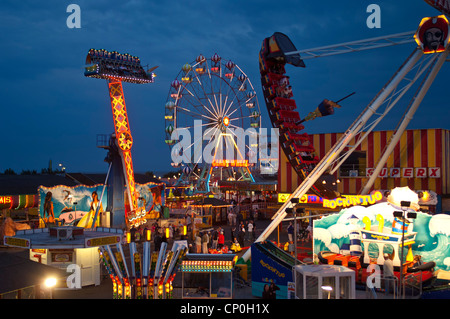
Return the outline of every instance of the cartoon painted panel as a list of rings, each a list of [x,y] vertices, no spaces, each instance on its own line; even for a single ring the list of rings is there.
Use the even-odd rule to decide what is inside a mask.
[[[41,186],[38,191],[40,203],[39,204],[39,213],[45,223],[55,223],[55,219],[61,225],[70,225],[77,226],[84,217],[90,212],[95,212],[98,204],[101,200],[100,212],[104,210],[107,206],[107,189],[104,190],[103,197],[100,199],[103,189],[103,185],[100,184],[95,186],[89,187],[84,185],[80,186],[70,187],[62,185],[50,188]],[[82,224],[78,226],[84,227]]]
[[[395,218],[393,212],[399,209],[395,207],[386,202],[373,205],[369,207],[356,206],[341,210],[340,212],[314,221],[313,235],[314,239],[314,254],[324,251],[329,251],[341,254],[352,254],[351,250],[368,249],[368,254],[371,259],[380,259],[380,253],[391,253],[396,246],[395,241],[402,236],[394,233],[398,222]],[[418,211],[416,219],[410,219],[406,237],[410,234],[414,236],[411,247],[413,255],[421,255],[423,263],[434,261],[436,265],[435,269],[450,271],[450,215],[443,214],[429,215]],[[371,232],[373,236],[379,235],[374,241],[386,241],[381,252],[376,244],[368,244],[369,240],[360,247],[354,247],[351,236],[357,231],[362,237],[366,228],[371,230],[367,234]]]
[[[102,198],[100,199],[103,189],[103,185],[99,184],[91,187],[83,185],[79,186],[71,187],[61,185],[59,186],[50,188],[41,186],[38,191],[39,195],[39,212],[42,219],[46,224],[52,224],[57,223],[61,225],[70,225],[82,227],[91,227],[98,204],[101,201],[99,212],[103,212],[107,207],[107,199],[108,193],[106,187]],[[138,193],[138,203],[139,207],[144,206],[147,213],[146,218],[157,218],[161,216],[162,208],[164,204],[164,184],[159,184],[149,183],[144,185],[136,184],[136,189]],[[96,220],[98,225],[99,219]]]
[[[144,206],[147,213],[145,218],[151,219],[160,217],[162,213],[162,207],[164,204],[165,195],[164,190],[164,185],[162,184],[147,183],[142,185],[140,184],[136,184],[136,188],[138,193],[138,206],[140,207]]]

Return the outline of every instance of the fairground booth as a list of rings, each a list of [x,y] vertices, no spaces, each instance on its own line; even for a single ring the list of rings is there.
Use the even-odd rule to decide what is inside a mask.
[[[187,254],[182,261],[180,270],[182,277],[182,299],[232,299],[234,295],[233,276],[235,263],[237,259],[236,254]]]
[[[430,288],[430,284],[437,285],[437,280],[445,280],[445,286],[448,287],[450,272],[448,261],[450,257],[450,250],[448,246],[440,243],[448,242],[450,234],[450,216],[446,214],[431,214],[422,212],[419,203],[418,194],[407,187],[395,187],[387,197],[387,201],[377,201],[371,205],[344,205],[339,212],[315,220],[313,229],[314,235],[313,250],[320,263],[331,265],[340,265],[348,267],[354,270],[356,283],[366,284],[369,275],[368,268],[376,265],[381,273],[387,259],[392,260],[394,277],[392,284],[399,288],[409,291],[413,296],[420,296],[424,287]],[[383,198],[379,193],[375,198]]]
[[[80,286],[96,285],[100,284],[102,274],[99,256],[99,246],[114,245],[120,242],[122,229],[113,227],[113,222],[108,199],[108,188],[104,184],[94,182],[105,178],[104,174],[86,176],[82,174],[64,175],[36,175],[2,176],[2,179],[8,179],[11,193],[19,194],[0,196],[2,210],[4,219],[0,228],[2,239],[7,246],[29,249],[29,256],[30,260],[59,269],[64,270],[70,265],[75,264],[80,266],[81,277]],[[148,218],[159,217],[164,200],[163,184],[150,182],[143,184],[135,184],[140,195],[139,204],[145,207]],[[95,218],[97,228],[93,227]]]
[[[206,197],[201,200],[195,202],[190,205],[191,211],[195,212],[194,223],[197,229],[212,227],[214,225],[222,224],[227,222],[227,213],[229,209],[232,205],[222,200],[212,197]]]

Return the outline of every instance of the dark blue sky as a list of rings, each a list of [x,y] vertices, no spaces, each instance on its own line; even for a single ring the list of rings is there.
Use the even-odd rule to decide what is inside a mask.
[[[287,34],[299,50],[416,30],[423,16],[439,16],[439,12],[421,0],[371,1],[360,0],[284,1],[246,0],[149,1],[145,0],[121,1],[2,1],[0,13],[1,35],[0,83],[2,119],[2,152],[0,158],[0,173],[9,168],[17,172],[47,167],[51,158],[54,167],[62,162],[70,172],[106,172],[105,151],[96,147],[96,134],[110,134],[114,131],[106,81],[83,77],[85,56],[90,48],[102,48],[139,56],[143,64],[158,65],[156,83],[143,85],[124,84],[129,120],[134,142],[132,153],[136,172],[169,170],[171,160],[168,146],[164,142],[164,107],[171,83],[185,63],[191,62],[201,53],[209,58],[216,52],[225,59],[233,60],[249,77],[256,90],[263,117],[263,126],[270,127],[267,111],[263,102],[258,65],[258,55],[263,39],[277,31]],[[355,90],[355,95],[343,103],[334,116],[315,120],[305,125],[307,133],[344,132],[412,52],[416,43],[410,44],[306,61],[306,69],[286,66],[301,117],[314,110],[324,98],[335,100]],[[449,64],[445,64],[408,128],[449,128],[448,93]],[[66,26],[67,6],[73,2],[81,7],[81,29],[70,29]],[[366,26],[367,6],[373,2],[381,7],[381,29],[371,29]],[[394,129],[404,108],[389,120],[377,129]]]

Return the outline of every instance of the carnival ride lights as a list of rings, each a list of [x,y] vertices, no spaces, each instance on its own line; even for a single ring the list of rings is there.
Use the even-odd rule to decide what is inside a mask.
[[[150,241],[144,241],[141,246],[141,252],[134,241],[129,244],[130,258],[130,265],[127,265],[122,244],[117,244],[114,252],[112,246],[101,246],[99,250],[100,257],[113,283],[113,299],[169,299],[173,297],[172,293],[173,289],[172,283],[175,277],[178,268],[187,252],[187,248],[180,245],[174,244],[171,250],[167,252],[167,243],[163,243],[159,252],[157,250],[151,254]]]
[[[273,125],[280,128],[280,134],[284,139],[281,145],[287,157],[299,175],[302,182],[275,214],[271,223],[262,233],[256,241],[264,241],[287,215],[286,209],[295,206],[293,199],[301,198],[310,188],[327,199],[332,194],[325,184],[316,183],[326,171],[332,176],[343,162],[360,144],[382,119],[404,95],[415,82],[419,82],[420,86],[411,100],[409,107],[389,144],[384,151],[373,173],[360,192],[363,196],[368,193],[378,175],[400,138],[449,54],[449,23],[445,15],[423,19],[416,32],[409,32],[390,36],[358,41],[302,51],[297,51],[289,38],[285,35],[277,32],[272,37],[264,39],[259,56],[261,77],[267,106]],[[403,64],[336,143],[321,160],[310,155],[306,159],[300,152],[308,152],[312,155],[314,150],[311,145],[298,145],[292,147],[296,140],[308,141],[308,135],[296,133],[303,129],[295,103],[290,97],[279,97],[270,93],[279,86],[285,73],[284,67],[286,63],[296,66],[304,67],[304,58],[300,58],[300,53],[305,53],[307,57],[312,58],[365,50],[412,42],[416,39],[419,45],[415,47],[413,52]],[[341,156],[348,143],[359,134],[356,145],[349,146],[347,153]],[[437,37],[438,43],[430,42],[426,35],[431,32]],[[370,118],[375,114],[379,117],[367,127],[364,127]],[[384,112],[376,113],[378,109],[384,102],[388,102]],[[243,255],[243,260],[248,260],[252,252],[248,251]],[[406,82],[403,88],[396,90],[402,81]],[[422,81],[417,81],[422,77]]]
[[[216,260],[183,260],[180,268],[182,271],[193,272],[231,272],[235,266],[233,261],[220,260],[214,261]]]
[[[319,161],[319,159],[315,154],[315,150],[307,133],[299,133],[304,129],[303,122],[315,119],[315,118],[334,114],[334,108],[340,108],[340,105],[327,99],[323,100],[314,112],[310,112],[304,119],[301,119],[294,99],[291,86],[285,68],[286,63],[299,67],[306,67],[299,54],[291,55],[285,55],[285,52],[296,51],[295,46],[287,36],[281,33],[277,32],[269,38],[266,38],[263,42],[259,57],[259,62],[263,91],[269,115],[273,126],[279,128],[280,132],[280,145],[297,174],[303,179],[308,175]],[[327,198],[335,198],[339,195],[325,183],[318,182],[312,186],[312,190],[318,195]]]
[[[216,163],[222,163],[224,150],[233,150],[235,159],[240,163],[248,163],[255,145],[245,145],[245,150],[238,148],[235,141],[237,137],[235,132],[239,129],[245,130],[253,127],[252,138],[258,139],[257,130],[261,125],[261,116],[258,102],[254,88],[246,74],[232,61],[225,61],[216,53],[209,59],[200,54],[193,62],[184,64],[175,80],[171,83],[167,100],[165,106],[166,137],[165,142],[170,148],[172,154],[180,155],[180,161],[174,161],[173,166],[183,166],[182,174],[174,186],[187,186],[192,185],[196,192],[208,192],[211,181],[222,179],[235,178],[239,180],[254,181],[248,165],[233,166],[234,160],[225,167],[224,165],[215,166]],[[179,140],[185,139],[183,134],[188,131],[192,139],[181,153]],[[214,150],[213,160],[209,161],[204,158],[203,152]],[[252,164],[257,165],[257,160],[252,159]],[[214,169],[220,170],[215,176]]]
[[[111,102],[116,141],[120,151],[125,179],[127,184],[128,198],[130,210],[125,212],[128,226],[135,225],[139,225],[145,222],[144,217],[146,213],[144,207],[138,207],[132,159],[131,152],[133,141],[130,129],[123,90],[122,82],[126,82],[140,84],[153,83],[155,75],[151,72],[157,67],[154,67],[146,71],[141,67],[140,59],[127,53],[123,54],[113,51],[90,49],[86,58],[85,76],[107,80]]]

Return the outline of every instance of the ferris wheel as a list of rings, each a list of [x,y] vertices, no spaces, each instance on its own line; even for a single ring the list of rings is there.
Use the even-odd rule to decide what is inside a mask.
[[[211,184],[217,184],[219,180],[237,181],[242,180],[254,180],[250,169],[258,166],[257,148],[258,144],[258,130],[261,125],[261,114],[255,90],[250,80],[240,67],[231,60],[225,61],[216,53],[210,58],[206,58],[201,54],[192,62],[183,65],[175,80],[171,83],[165,107],[165,142],[169,145],[171,152],[172,166],[181,168],[181,176],[174,186],[190,186],[198,192],[209,192]]]

